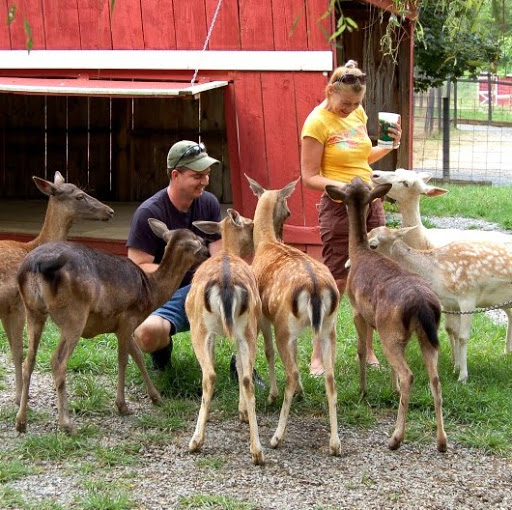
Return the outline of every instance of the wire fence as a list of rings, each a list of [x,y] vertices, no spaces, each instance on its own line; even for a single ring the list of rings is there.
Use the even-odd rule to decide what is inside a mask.
[[[415,171],[429,171],[434,178],[450,182],[462,182],[486,184],[498,186],[512,185],[512,77],[499,78],[485,75],[476,80],[461,80],[454,84],[415,95],[414,102],[414,118],[413,163]]]

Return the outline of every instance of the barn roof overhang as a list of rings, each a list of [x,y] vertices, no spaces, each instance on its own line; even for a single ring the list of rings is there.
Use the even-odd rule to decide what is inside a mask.
[[[115,97],[170,97],[193,98],[204,92],[214,89],[227,86],[229,81],[209,81],[192,84],[188,82],[142,81],[110,80],[83,79],[79,77],[75,79],[37,78],[10,77],[0,77],[0,93],[13,93],[29,95],[57,95],[80,96]]]

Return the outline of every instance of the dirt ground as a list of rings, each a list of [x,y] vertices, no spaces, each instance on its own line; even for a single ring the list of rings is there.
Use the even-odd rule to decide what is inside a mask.
[[[48,460],[35,463],[38,473],[5,483],[0,477],[0,489],[23,493],[28,504],[19,506],[5,506],[0,499],[0,508],[56,508],[83,508],[75,502],[85,494],[85,487],[103,483],[122,483],[129,486],[134,506],[111,506],[107,508],[162,509],[166,508],[281,509],[512,509],[512,461],[466,448],[450,441],[448,451],[443,454],[436,451],[434,436],[423,444],[406,442],[398,451],[390,451],[386,445],[396,417],[390,415],[370,431],[339,426],[343,455],[335,459],[328,454],[328,425],[326,417],[310,418],[291,414],[285,444],[279,449],[271,449],[269,443],[276,425],[276,418],[265,415],[259,418],[260,434],[266,457],[265,466],[252,466],[248,445],[248,427],[233,420],[218,420],[213,412],[202,453],[190,454],[186,447],[195,426],[192,420],[183,432],[173,433],[163,440],[141,444],[136,464],[105,467],[86,474],[74,463]],[[0,392],[0,465],[7,460],[6,450],[14,444],[55,430],[55,399],[49,374],[37,374],[31,387],[31,406],[34,411],[49,413],[49,422],[38,420],[30,425],[26,436],[20,436],[12,427],[15,408],[8,390]],[[146,412],[151,405],[146,397],[132,392],[128,396],[136,414],[132,416],[75,417],[77,427],[95,424],[102,432],[99,443],[114,446],[140,436],[141,430],[136,415]],[[8,368],[5,383],[8,389],[12,383],[12,370]],[[194,505],[190,502],[193,496],[201,496],[203,503]],[[205,497],[216,497],[214,501],[206,502]],[[3,355],[0,363],[7,363]]]

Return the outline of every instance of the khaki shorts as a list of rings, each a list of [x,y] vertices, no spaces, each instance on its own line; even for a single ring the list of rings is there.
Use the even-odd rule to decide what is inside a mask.
[[[319,218],[320,234],[322,242],[322,254],[323,260],[336,280],[343,280],[347,278],[348,271],[345,268],[345,264],[348,259],[348,238],[349,222],[346,208],[344,204],[332,201],[325,193],[317,207],[319,214]],[[381,199],[373,201],[369,209],[366,225],[368,232],[375,227],[385,225],[385,215]]]

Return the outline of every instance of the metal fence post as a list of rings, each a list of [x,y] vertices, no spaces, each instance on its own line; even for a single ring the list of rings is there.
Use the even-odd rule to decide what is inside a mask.
[[[450,98],[445,96],[442,100],[443,106],[443,170],[443,180],[450,180],[450,156],[449,152],[450,138],[450,106],[449,104]]]

